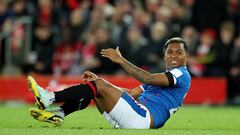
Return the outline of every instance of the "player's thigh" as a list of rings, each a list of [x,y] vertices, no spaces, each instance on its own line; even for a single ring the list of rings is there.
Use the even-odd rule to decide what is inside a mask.
[[[109,112],[111,111],[118,101],[121,96],[122,96],[123,91],[116,87],[110,83],[102,79],[99,79],[95,81],[96,86],[97,88],[98,96],[96,97],[96,101],[98,101],[98,104],[95,105],[99,105],[100,108],[104,109],[104,111]],[[105,107],[102,107],[103,106]]]
[[[124,92],[119,100],[112,110],[113,111],[109,112],[109,116],[113,119],[120,125],[123,126],[120,128],[127,128],[144,129],[149,129],[150,127],[151,118],[149,110],[143,105],[139,103],[135,100],[128,94],[125,92]]]

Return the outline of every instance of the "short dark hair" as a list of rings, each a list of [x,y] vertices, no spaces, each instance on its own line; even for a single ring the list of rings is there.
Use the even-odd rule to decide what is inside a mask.
[[[187,45],[185,40],[179,37],[175,37],[168,39],[165,44],[164,47],[164,52],[165,52],[169,45],[169,44],[174,43],[182,43],[184,46],[185,51],[188,51]]]

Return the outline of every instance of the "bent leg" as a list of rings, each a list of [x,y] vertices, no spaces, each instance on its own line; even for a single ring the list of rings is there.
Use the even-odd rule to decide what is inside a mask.
[[[106,81],[102,79],[97,79],[99,80],[94,81],[97,87],[97,90],[98,96],[95,97],[94,100],[99,110],[111,125],[116,128],[129,128],[146,129],[150,128],[151,119],[149,110],[144,106],[140,104],[135,100],[134,101],[133,97]]]
[[[123,92],[122,90],[116,87],[105,80],[103,79],[98,79],[94,81],[96,85],[97,89],[97,95],[94,99],[95,102],[101,114],[102,113],[105,111],[107,112],[107,113],[111,111],[117,103],[121,96],[122,96]]]

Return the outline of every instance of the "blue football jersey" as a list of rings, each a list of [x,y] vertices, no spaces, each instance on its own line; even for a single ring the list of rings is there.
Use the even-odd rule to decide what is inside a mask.
[[[165,72],[169,72],[173,75],[174,81],[174,86],[167,87],[163,87],[152,85],[143,84],[140,86],[143,90],[143,92],[139,97],[138,99],[140,103],[144,104],[149,110],[153,118],[154,122],[154,127],[157,128],[162,127],[164,124],[175,111],[177,111],[182,104],[185,97],[190,87],[191,81],[191,77],[186,67],[180,67],[176,68],[173,68]]]

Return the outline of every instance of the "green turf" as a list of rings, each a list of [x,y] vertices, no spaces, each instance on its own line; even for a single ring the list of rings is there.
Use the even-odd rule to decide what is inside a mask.
[[[39,122],[33,119],[29,114],[28,109],[32,106],[16,107],[7,107],[0,104],[0,135],[32,135],[36,134],[47,135],[72,135],[76,134],[81,135],[107,135],[124,134],[128,135],[133,134],[140,135],[138,134],[157,135],[198,135],[240,135],[240,107],[214,107],[192,106],[186,106],[182,107],[179,111],[170,118],[163,128],[159,129],[143,130],[117,129],[112,129],[104,119],[98,112],[95,107],[91,107],[82,111],[77,112],[65,118],[65,123],[60,127],[56,127],[48,123]]]

